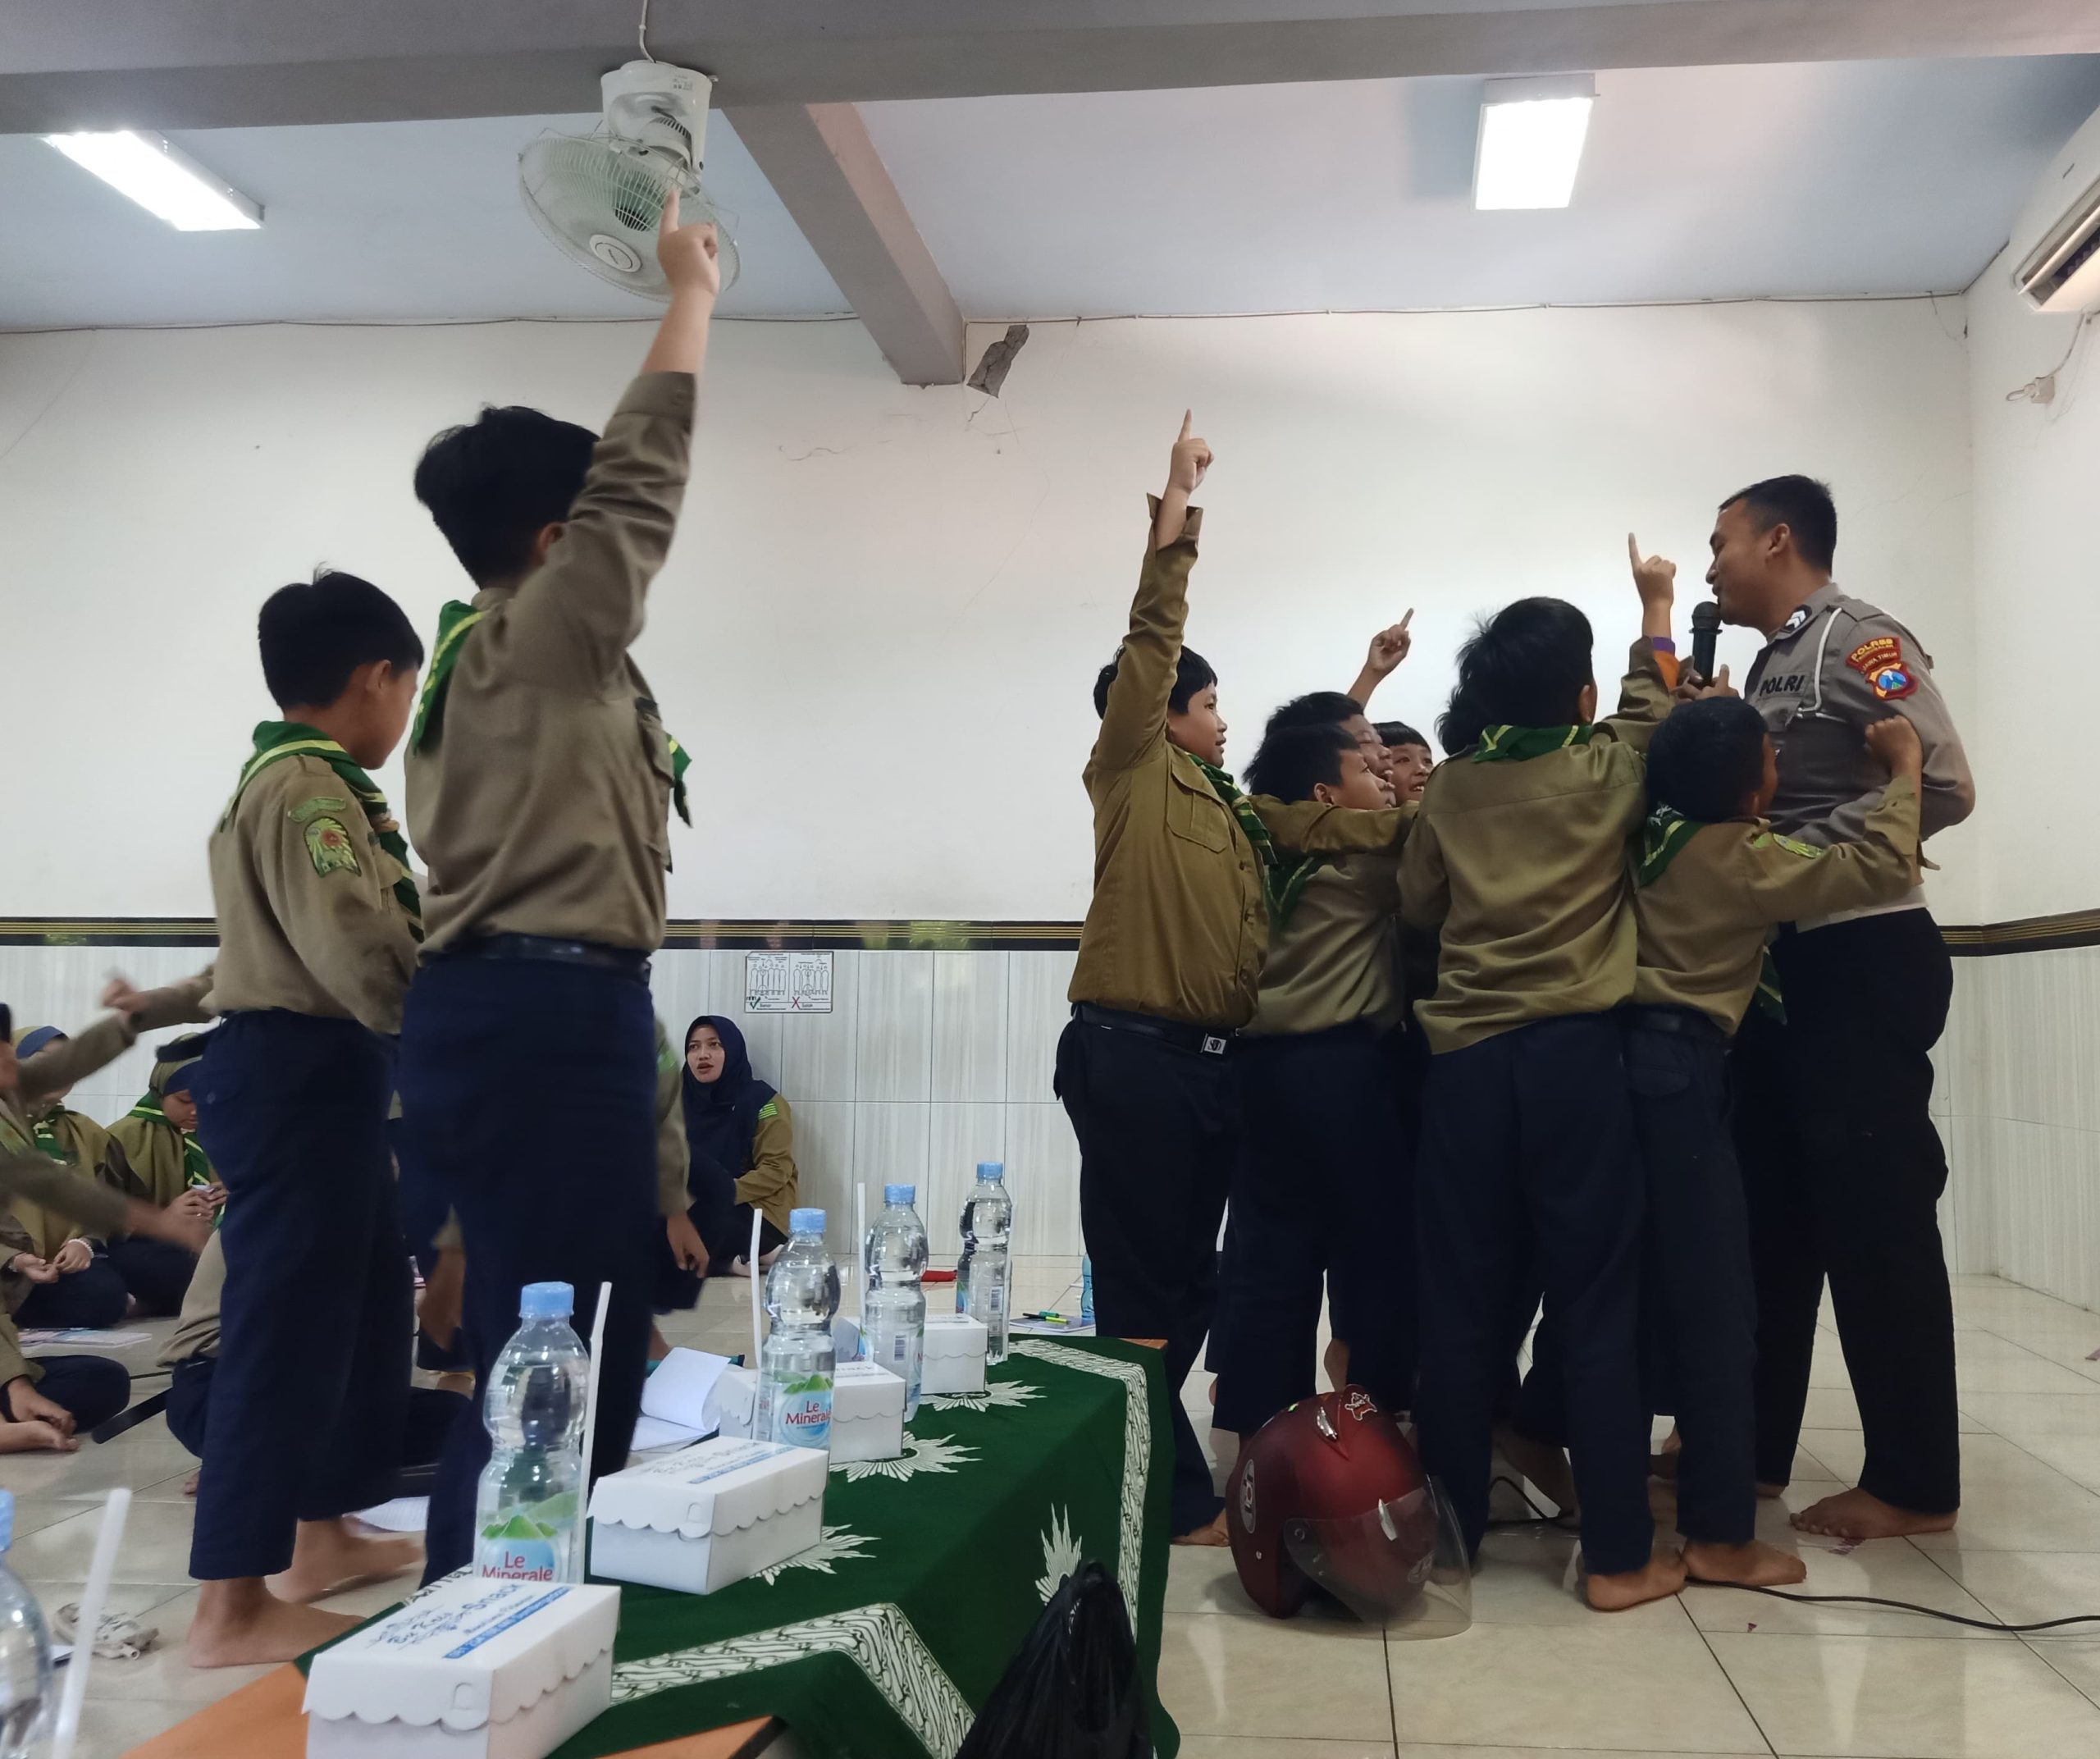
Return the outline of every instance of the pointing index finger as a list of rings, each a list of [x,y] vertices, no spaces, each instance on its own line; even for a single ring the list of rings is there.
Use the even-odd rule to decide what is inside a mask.
[[[1630,561],[1637,567],[1640,564],[1641,559],[1641,551],[1634,534],[1629,532],[1628,540]]]
[[[1180,441],[1185,441],[1189,438],[1191,434],[1193,413],[1192,409],[1185,410],[1185,414],[1179,436]]]
[[[1413,613],[1413,607],[1409,607],[1404,614],[1397,627],[1399,632],[1404,634],[1408,631]]]

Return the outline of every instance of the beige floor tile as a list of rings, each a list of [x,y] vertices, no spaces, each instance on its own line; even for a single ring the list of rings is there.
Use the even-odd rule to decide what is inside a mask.
[[[1396,1726],[1415,1741],[1429,1744],[1507,1743],[1591,1748],[1607,1752],[1751,1753],[1764,1746],[1757,1730],[1699,1633],[1688,1627],[1655,1630],[1600,1615],[1581,1624],[1519,1627],[1478,1624],[1457,1637],[1431,1642],[1388,1643]]]
[[[1865,1759],[2027,1759],[2090,1753],[2100,1747],[2100,1711],[2023,1644],[1871,1637],[1792,1637],[1713,1633],[1708,1640],[1775,1751],[1781,1755],[1861,1756]]]
[[[2022,1441],[2029,1433],[2100,1436],[2100,1399],[2064,1397],[2054,1393],[1984,1392],[1964,1395],[1961,1402],[1965,1412],[1993,1431]]]
[[[2089,1638],[2067,1642],[2050,1642],[2038,1644],[2034,1652],[2043,1657],[2052,1669],[2096,1706],[2100,1706],[2100,1642]]]
[[[1934,1552],[1930,1559],[1996,1616],[2010,1624],[2034,1623],[2082,1614],[2100,1615],[2100,1553],[1979,1551]],[[2100,1641],[2100,1620],[2065,1627],[2053,1632],[2028,1633],[2025,1640],[2034,1643]]]
[[[2017,1438],[2016,1446],[2089,1490],[2100,1491],[2100,1434],[2048,1434],[2029,1432]]]
[[[191,1708],[214,1702],[272,1670],[269,1666],[201,1670],[189,1665],[185,1644],[199,1597],[194,1588],[183,1590],[141,1615],[142,1622],[158,1629],[158,1644],[144,1656],[126,1661],[97,1660],[90,1680],[90,1696],[99,1702],[143,1700],[179,1704]],[[63,1598],[77,1599],[78,1586],[67,1588]]]
[[[118,1552],[114,1581],[132,1583],[189,1586],[188,1565],[193,1517],[190,1509],[164,1503],[136,1502],[130,1507]],[[43,1528],[17,1542],[8,1558],[15,1574],[25,1582],[38,1583],[84,1581],[102,1519],[100,1510],[84,1510],[68,1519]]]
[[[1919,1536],[1913,1542],[1934,1556],[1947,1551],[2041,1551],[2100,1553],[2100,1496],[2002,1437],[1964,1437],[1962,1454],[1964,1501],[1958,1525],[1952,1533]]]
[[[1898,1610],[1851,1605],[1808,1606],[1737,1589],[1694,1584],[1682,1597],[1690,1616],[1701,1631],[1766,1634],[1843,1634],[2010,1641],[2002,1634],[1975,1630]],[[1874,1541],[1847,1551],[1797,1534],[1792,1547],[1809,1569],[1806,1581],[1787,1591],[1810,1594],[1863,1596],[1909,1601],[1967,1617],[1988,1620],[1993,1615],[1935,1563],[1903,1539]]]
[[[1859,1430],[1861,1425],[1856,1401],[1848,1383],[1839,1387],[1810,1387],[1807,1394],[1803,1419],[1805,1430]],[[1957,1428],[1962,1434],[1987,1432],[1986,1426],[1964,1413],[1958,1417]]]
[[[49,1496],[71,1500],[99,1499],[109,1490],[121,1486],[138,1492],[193,1469],[196,1463],[171,1437],[132,1433],[102,1446],[88,1441],[75,1454],[29,1454],[6,1455],[4,1483],[19,1496]]]
[[[1965,1334],[1959,1341],[1956,1354],[1957,1387],[1962,1394],[2024,1392],[2051,1393],[2066,1398],[2100,1397],[2100,1382],[2008,1340],[1989,1333]]]
[[[29,1534],[78,1516],[82,1511],[80,1505],[52,1495],[17,1494],[15,1499],[13,1530],[16,1542]],[[0,1483],[0,1488],[12,1488],[11,1482]]]
[[[1180,1749],[1184,1759],[1393,1759],[1395,1750],[1390,1743],[1214,1736],[1189,1736],[1183,1740]]]
[[[170,1729],[194,1712],[198,1706],[194,1702],[144,1700],[127,1701],[98,1698],[92,1692],[84,1707],[76,1752],[79,1759],[117,1759],[133,1748]]]
[[[1824,1471],[1810,1476],[1831,1476],[1847,1485],[1856,1483],[1865,1459],[1864,1434],[1857,1428],[1833,1429],[1804,1428],[1799,1446],[1820,1464]],[[1801,1477],[1797,1461],[1796,1478]]]
[[[1159,1698],[1185,1734],[1249,1738],[1307,1737],[1376,1742],[1390,1738],[1391,1724],[1385,1645],[1356,1640],[1335,1630],[1211,1614],[1170,1614],[1165,1618],[1159,1676]]]
[[[1615,1747],[1609,1749],[1411,1743],[1404,1740],[1396,1750],[1397,1759],[1628,1759],[1629,1749]],[[1702,1753],[1640,1752],[1640,1759],[1769,1759],[1769,1748],[1761,1744],[1739,1755],[1717,1756]]]
[[[1240,1585],[1231,1552],[1228,1548],[1180,1547],[1171,1548],[1164,1610],[1170,1613],[1226,1615],[1278,1623],[1249,1599]],[[1380,1629],[1364,1624],[1330,1597],[1317,1596],[1288,1624],[1326,1633],[1377,1640],[1383,1635]]]
[[[1526,1625],[1590,1624],[1599,1617],[1582,1599],[1580,1579],[1573,1572],[1579,1547],[1575,1537],[1541,1528],[1491,1532],[1484,1540],[1472,1586],[1472,1615],[1475,1624]],[[1650,1603],[1611,1617],[1614,1627],[1682,1629],[1687,1615],[1680,1600],[1671,1598]]]

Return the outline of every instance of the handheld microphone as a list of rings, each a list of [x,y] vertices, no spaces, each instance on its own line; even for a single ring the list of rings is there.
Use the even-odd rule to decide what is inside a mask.
[[[1692,642],[1691,663],[1702,683],[1712,683],[1715,671],[1715,650],[1722,619],[1717,604],[1710,599],[1696,605],[1691,612]]]

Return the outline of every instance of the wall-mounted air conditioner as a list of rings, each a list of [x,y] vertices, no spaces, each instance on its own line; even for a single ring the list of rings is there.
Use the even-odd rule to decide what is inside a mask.
[[[2013,284],[2035,309],[2050,313],[2077,313],[2100,308],[2100,112],[2094,112],[2055,158],[2028,204],[2012,236]]]

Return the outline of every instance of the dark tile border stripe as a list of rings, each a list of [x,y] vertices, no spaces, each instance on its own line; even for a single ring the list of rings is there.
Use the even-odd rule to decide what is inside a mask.
[[[1079,945],[1080,924],[1070,921],[714,921],[678,918],[669,924],[665,945],[669,948],[991,951],[994,950],[1073,950]],[[214,925],[205,919],[126,917],[94,919],[0,917],[0,945],[209,945],[216,939]],[[2100,946],[2100,909],[1982,925],[1945,925],[1942,929],[1951,953],[1961,957]]]

